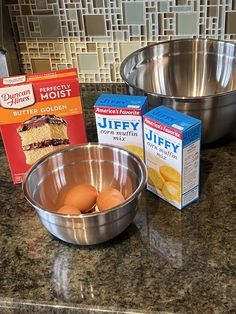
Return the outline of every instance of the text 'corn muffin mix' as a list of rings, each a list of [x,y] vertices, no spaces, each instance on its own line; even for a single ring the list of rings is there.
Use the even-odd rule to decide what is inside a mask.
[[[144,114],[144,132],[145,154],[145,160],[148,171],[148,178],[147,189],[164,199],[179,209],[180,209],[199,198],[199,175],[200,153],[201,121],[176,111],[164,106],[160,106]]]
[[[94,107],[98,138],[99,143],[116,145],[127,149],[138,155],[140,158],[144,159],[143,136],[143,114],[147,112],[147,97],[143,96],[135,96],[111,94],[102,94],[97,100]]]

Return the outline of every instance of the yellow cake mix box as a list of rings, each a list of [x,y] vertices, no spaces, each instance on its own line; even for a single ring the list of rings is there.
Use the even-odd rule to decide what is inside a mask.
[[[176,111],[164,106],[159,106],[144,115],[144,132],[145,154],[145,160],[148,171],[148,178],[147,189],[170,203],[179,209],[181,209],[199,198],[199,179],[200,157],[201,121],[189,116]]]
[[[86,143],[87,141],[85,126],[82,110],[80,91],[77,70],[75,69],[64,70],[24,75],[4,78],[0,78],[0,121],[1,133],[8,159],[12,175],[13,181],[16,184],[21,182],[26,171],[43,156],[54,151],[73,144]]]
[[[97,100],[94,107],[98,139],[99,143],[116,145],[129,150],[136,154],[141,158],[144,159],[143,137],[143,114],[147,112],[147,96],[136,96],[112,94],[102,94]]]

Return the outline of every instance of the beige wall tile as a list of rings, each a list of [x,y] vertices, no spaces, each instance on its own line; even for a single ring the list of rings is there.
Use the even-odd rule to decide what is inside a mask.
[[[86,15],[84,16],[85,26],[85,32],[87,36],[104,36],[106,35],[105,24],[104,16],[102,15]]]
[[[120,43],[120,59],[121,61],[126,58],[129,54],[140,48],[140,43]]]
[[[226,15],[226,33],[231,34],[236,34],[236,12],[227,12]]]
[[[34,73],[40,72],[44,72],[52,70],[51,69],[50,61],[47,59],[31,59],[32,67]]]
[[[95,52],[96,50],[96,43],[87,43],[86,47],[87,45],[87,51],[90,52]]]

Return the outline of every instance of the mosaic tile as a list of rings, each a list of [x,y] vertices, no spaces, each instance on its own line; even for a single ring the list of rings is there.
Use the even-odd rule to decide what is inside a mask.
[[[25,43],[19,43],[18,46],[19,44],[19,48],[21,52],[23,52],[27,51],[27,44]]]
[[[218,15],[218,7],[216,6],[211,6],[213,7],[208,7],[207,10],[207,15],[210,17],[214,17]]]
[[[54,46],[55,51],[64,52],[65,50],[65,45],[62,43],[55,43]]]
[[[198,32],[198,13],[177,13],[176,19],[177,17],[177,34],[180,35],[196,35]]]
[[[59,37],[61,36],[61,32],[60,23],[59,17],[55,16],[40,16],[39,18],[41,30],[42,37],[50,38],[51,37]]]
[[[103,0],[95,0],[93,1],[94,5],[95,8],[102,7],[103,7],[104,3],[103,5]]]
[[[236,34],[236,12],[226,12],[226,33],[229,34]]]
[[[84,16],[85,26],[85,34],[88,36],[104,36],[106,35],[105,24],[104,16],[102,15],[86,15]]]
[[[168,9],[168,2],[162,1],[164,2],[160,2],[159,5],[159,11],[162,12],[166,12]]]
[[[96,50],[96,44],[94,43],[87,43],[86,47],[87,45],[87,51],[90,52],[95,52]]]
[[[179,6],[186,5],[188,1],[186,0],[177,0],[175,1],[177,6]]]
[[[76,20],[77,18],[77,11],[73,9],[74,10],[68,10],[66,11],[67,15],[67,19],[72,20]]]
[[[21,14],[24,15],[31,15],[31,9],[30,5],[21,5]]]
[[[31,59],[32,67],[34,73],[39,72],[43,72],[50,71],[51,69],[50,61],[47,59]]]
[[[129,25],[132,24],[143,24],[145,23],[144,12],[144,3],[142,2],[124,2],[123,5],[124,23]]]
[[[139,35],[140,34],[140,30],[139,26],[135,25],[134,26],[130,26],[130,35],[135,36]]]
[[[90,83],[121,82],[119,71],[121,62],[128,54],[141,47],[160,41],[183,38],[202,37],[230,40],[236,40],[236,0],[148,0],[144,1],[138,0],[7,0],[15,41],[19,43],[19,51],[22,69],[26,72],[32,72],[41,68],[39,64],[43,58],[48,61],[42,65],[50,64],[52,69],[57,69],[75,66],[79,68],[80,82]]]
[[[64,64],[58,64],[57,69],[60,70],[66,69],[68,67]]]
[[[28,21],[29,25],[30,32],[34,32],[35,28],[34,27],[34,23],[33,22],[29,22]]]
[[[120,43],[120,56],[122,62],[130,53],[131,53],[140,48],[140,44],[138,43]]]
[[[105,63],[109,63],[113,61],[114,61],[114,55],[111,53],[107,53],[105,54],[104,55],[104,59]]]
[[[8,5],[13,4],[18,4],[18,0],[8,0],[7,3]]]
[[[22,19],[22,24],[24,28],[24,32],[26,37],[29,37],[30,36],[30,32],[27,20],[28,19],[24,16],[22,16],[21,21]]]
[[[87,55],[82,54],[78,54],[78,62],[79,72],[82,73],[93,73],[96,71],[98,71],[98,64],[97,55],[95,54],[85,54]]]
[[[65,45],[64,43],[65,52],[66,60],[69,62],[71,62],[71,52],[70,47],[68,43],[66,43]]]
[[[46,9],[47,8],[47,4],[46,0],[37,0],[36,5],[37,3],[37,8],[40,9]]]
[[[177,7],[173,7],[173,11],[176,12],[190,12],[191,11],[191,7],[189,6],[175,6]]]
[[[43,15],[53,15],[53,10],[35,10],[34,9],[33,14],[38,16]]]

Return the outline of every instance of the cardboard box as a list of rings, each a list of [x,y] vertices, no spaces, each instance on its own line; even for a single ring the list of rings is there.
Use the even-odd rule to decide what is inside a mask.
[[[144,159],[143,126],[143,115],[147,110],[147,97],[143,96],[135,96],[111,94],[102,94],[97,100],[94,107],[96,122],[98,138],[99,143],[117,145],[133,152],[143,159]]]
[[[83,143],[87,142],[85,126],[83,115],[78,77],[76,69],[67,69],[69,70],[56,71],[18,76],[0,79],[0,119],[1,133],[6,151],[11,171],[13,182],[16,184],[21,182],[25,173],[30,167],[34,163],[43,156],[51,152],[69,145]]]
[[[179,209],[181,209],[199,198],[199,179],[200,157],[201,121],[176,111],[164,106],[160,106],[144,114],[144,131],[145,153],[145,160],[148,171],[148,180],[147,189],[170,203]]]

